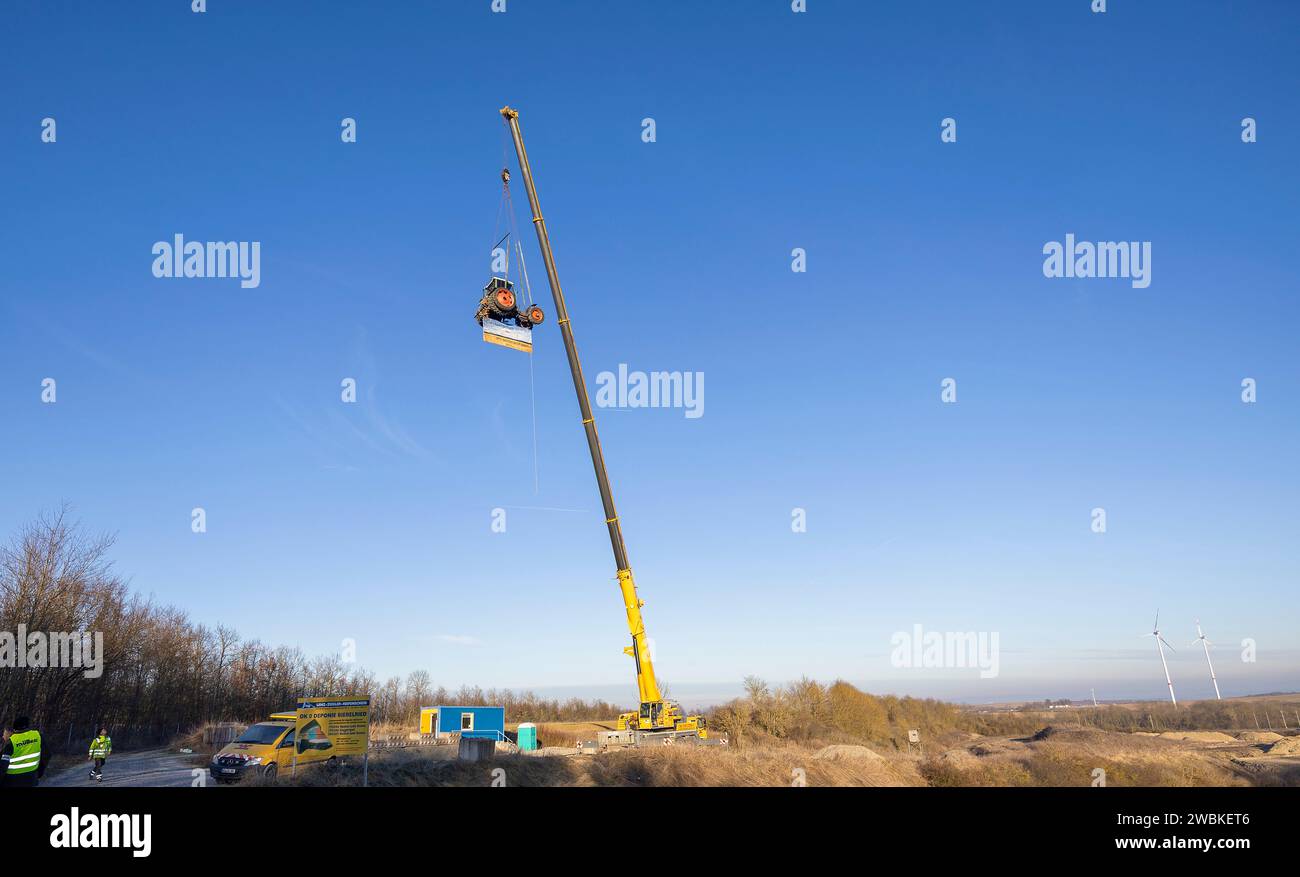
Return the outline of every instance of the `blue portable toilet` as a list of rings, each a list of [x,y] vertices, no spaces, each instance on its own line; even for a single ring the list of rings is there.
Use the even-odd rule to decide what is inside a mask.
[[[462,738],[504,740],[505,736],[504,706],[466,706],[445,705],[437,707],[437,734],[459,734]]]

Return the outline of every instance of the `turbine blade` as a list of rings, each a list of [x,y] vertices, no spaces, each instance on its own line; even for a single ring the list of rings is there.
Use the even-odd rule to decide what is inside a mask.
[[[1175,651],[1174,647],[1173,647],[1166,641],[1165,641],[1163,637],[1158,637],[1159,641],[1172,650],[1170,651]]]

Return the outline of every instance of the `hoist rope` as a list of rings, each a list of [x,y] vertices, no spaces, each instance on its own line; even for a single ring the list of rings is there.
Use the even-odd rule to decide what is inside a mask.
[[[528,308],[532,306],[533,302],[522,245],[518,232],[518,223],[509,186],[508,149],[511,142],[507,139],[508,129],[503,127],[502,192],[493,235],[495,239],[501,230],[502,211],[506,214],[507,233],[498,239],[492,249],[493,253],[505,241],[512,238],[519,258],[519,271]],[[530,402],[534,463],[534,495],[539,495],[539,467],[538,434],[536,410],[535,375],[532,351],[528,351],[530,386]],[[510,247],[507,243],[505,250],[505,279],[509,284]]]
[[[538,444],[536,410],[533,357],[530,349],[529,353],[530,379],[530,389],[532,412],[532,419],[534,462],[534,492],[537,496],[539,479],[538,466]],[[526,269],[526,264],[521,243],[516,236],[515,242],[520,262],[520,267],[523,284],[530,308],[533,302],[530,285]]]
[[[539,495],[539,464],[537,423],[533,356],[530,350],[528,356],[530,375],[530,393],[532,418],[534,465],[534,495]]]

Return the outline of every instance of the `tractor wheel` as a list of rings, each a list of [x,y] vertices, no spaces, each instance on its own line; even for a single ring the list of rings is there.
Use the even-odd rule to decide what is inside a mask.
[[[516,305],[516,301],[515,294],[510,290],[504,287],[500,287],[492,292],[491,299],[497,310],[505,315],[514,312]]]
[[[538,325],[544,322],[544,313],[541,307],[537,305],[531,305],[527,311],[527,319],[534,325]]]

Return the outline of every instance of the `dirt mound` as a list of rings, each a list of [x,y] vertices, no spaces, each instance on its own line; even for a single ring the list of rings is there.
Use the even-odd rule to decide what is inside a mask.
[[[865,746],[836,744],[826,746],[816,752],[812,757],[816,759],[850,759],[883,760],[881,756]]]
[[[1041,742],[1045,740],[1075,740],[1109,736],[1112,732],[1105,731],[1093,728],[1073,727],[1058,727],[1049,725],[1027,738],[1027,742]]]
[[[1186,742],[1211,744],[1218,743],[1234,743],[1238,740],[1227,733],[1216,731],[1168,731],[1160,734],[1161,738]]]
[[[549,746],[534,750],[521,752],[518,754],[528,757],[568,757],[580,754],[579,749],[568,747]]]
[[[993,756],[1021,752],[1027,748],[1022,741],[1014,739],[1006,739],[988,738],[968,747],[967,751],[974,756],[983,757]]]
[[[1300,737],[1287,737],[1272,744],[1268,750],[1268,755],[1300,755]]]
[[[978,757],[969,751],[962,749],[954,749],[943,752],[939,757],[940,761],[953,767],[959,769],[964,769],[976,767],[979,761]]]
[[[1251,743],[1275,743],[1283,739],[1283,736],[1274,732],[1258,731],[1246,731],[1238,734],[1237,739],[1242,742]]]

